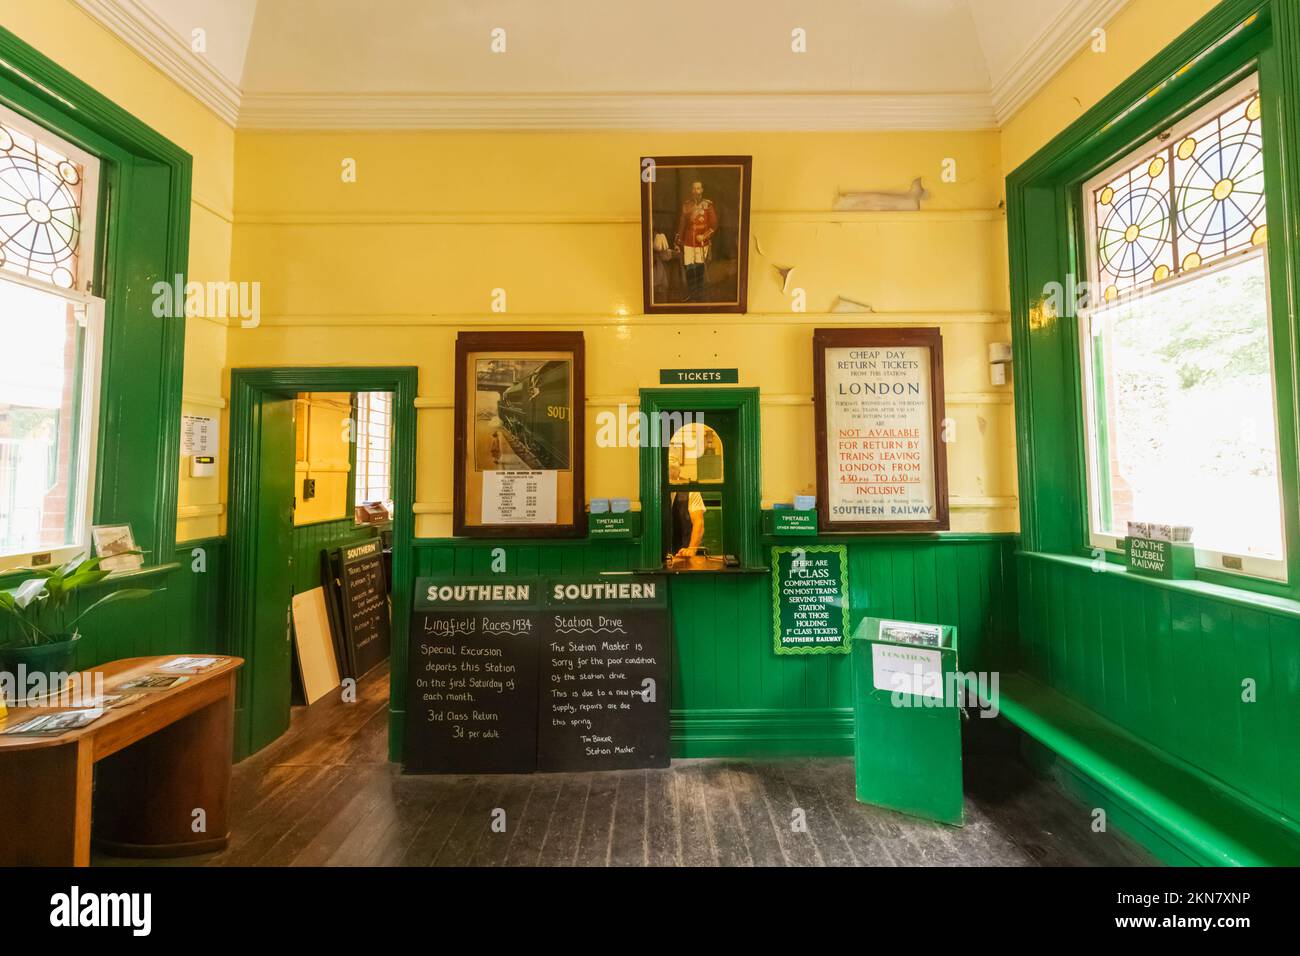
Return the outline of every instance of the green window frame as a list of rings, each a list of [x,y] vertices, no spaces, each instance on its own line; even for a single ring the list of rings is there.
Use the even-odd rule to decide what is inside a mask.
[[[1071,304],[1077,306],[1084,406],[1089,508],[1087,514],[1090,546],[1119,554],[1123,548],[1124,531],[1113,524],[1111,476],[1112,449],[1125,433],[1111,434],[1113,383],[1107,376],[1106,318],[1131,312],[1136,302],[1168,303],[1179,289],[1205,289],[1213,279],[1253,266],[1267,273],[1268,243],[1255,241],[1266,227],[1250,232],[1242,228],[1232,249],[1216,250],[1217,238],[1197,245],[1195,229],[1209,211],[1208,231],[1226,205],[1194,199],[1195,190],[1182,191],[1175,181],[1175,170],[1201,169],[1191,155],[1201,152],[1188,134],[1209,122],[1256,126],[1245,114],[1245,103],[1261,107],[1258,74],[1250,70],[1244,80],[1216,90],[1216,98],[1177,125],[1171,125],[1084,183],[1074,198],[1082,230],[1080,271],[1089,281]],[[1285,559],[1240,550],[1225,551],[1198,537],[1196,553],[1206,571],[1236,566],[1231,576],[1286,581]],[[1273,444],[1273,490],[1279,510],[1274,531],[1281,534],[1281,462],[1278,453],[1275,355],[1268,354],[1268,428]],[[1250,184],[1263,191],[1263,157],[1238,147],[1226,161],[1256,169]],[[1102,233],[1102,209],[1110,222],[1141,218],[1129,227],[1133,239],[1121,238],[1115,226]],[[1240,222],[1252,230],[1265,213],[1263,193],[1258,194],[1252,220],[1242,211]],[[1261,326],[1271,346],[1271,303],[1265,298]],[[1191,201],[1198,210],[1186,223],[1176,204]],[[1107,276],[1103,261],[1109,254],[1111,266],[1135,275]],[[1257,486],[1245,498],[1266,502],[1269,492]],[[1207,162],[1213,162],[1216,139],[1208,137]],[[1198,439],[1212,423],[1197,420]],[[1148,513],[1131,516],[1136,520],[1158,518]],[[1104,252],[1098,249],[1099,242],[1110,244]],[[1130,314],[1151,316],[1150,310]]]
[[[129,523],[149,565],[169,565],[175,556],[185,315],[158,317],[153,315],[154,282],[187,281],[192,160],[183,150],[8,31],[0,27],[0,103],[101,161],[93,294],[105,302],[97,445],[91,509],[94,523]]]
[[[1115,563],[1119,556],[1090,546],[1083,373],[1077,316],[1056,314],[1048,290],[1073,287],[1087,272],[1082,184],[1168,126],[1178,123],[1250,73],[1257,72],[1264,97],[1263,125],[1270,234],[1268,254],[1280,458],[1282,473],[1287,583],[1198,569],[1197,582],[1290,597],[1300,595],[1300,526],[1297,519],[1297,387],[1291,371],[1296,366],[1297,332],[1292,303],[1300,302],[1300,254],[1292,225],[1300,214],[1300,135],[1293,118],[1300,114],[1300,5],[1280,0],[1225,0],[1007,177],[1007,201],[1012,330],[1015,347],[1016,418],[1023,550]]]

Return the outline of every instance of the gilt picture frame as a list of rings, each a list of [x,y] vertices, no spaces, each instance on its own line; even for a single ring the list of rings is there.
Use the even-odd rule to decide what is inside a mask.
[[[642,157],[640,166],[643,305],[645,314],[698,313],[746,313],[747,301],[752,160],[751,156],[721,155],[716,156]]]
[[[584,483],[585,453],[584,340],[581,332],[459,332],[455,349],[453,531],[456,536],[505,538],[578,537],[586,534]]]

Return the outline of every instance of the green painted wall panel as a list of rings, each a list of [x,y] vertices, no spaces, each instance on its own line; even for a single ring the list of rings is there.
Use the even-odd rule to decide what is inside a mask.
[[[676,756],[849,753],[852,745],[850,669],[847,655],[777,655],[772,651],[770,577],[760,574],[702,574],[669,576],[673,633],[670,700],[673,722],[673,751]],[[1015,582],[1012,575],[1015,538],[1009,535],[957,535],[940,537],[839,537],[784,539],[779,543],[842,543],[848,545],[852,627],[865,616],[899,617],[958,626],[962,669],[988,668],[1001,653],[1015,653]],[[416,541],[415,575],[490,575],[494,548],[503,550],[508,573],[567,573],[632,569],[640,558],[637,542],[492,542],[429,539]],[[763,543],[765,556],[775,540]]]
[[[1116,572],[1098,573],[1085,563],[1071,565],[1021,554],[1018,577],[1025,600],[1022,667],[1025,672],[1161,750],[1198,769],[1265,807],[1300,821],[1300,620],[1283,610],[1247,607],[1219,596],[1171,590]],[[1254,680],[1256,703],[1242,702],[1243,680]],[[1045,645],[1046,654],[1031,652],[1036,645]]]
[[[77,612],[100,598],[110,588],[117,586],[137,586],[158,589],[147,599],[106,605],[96,610],[80,624],[81,635],[75,665],[82,669],[125,657],[223,651],[222,606],[223,539],[214,538],[177,545],[176,567],[126,579],[121,585],[107,584],[81,592],[74,602]],[[7,576],[3,586],[14,587],[22,576]],[[0,633],[7,637],[9,625],[5,623]],[[202,549],[201,561],[194,549]]]

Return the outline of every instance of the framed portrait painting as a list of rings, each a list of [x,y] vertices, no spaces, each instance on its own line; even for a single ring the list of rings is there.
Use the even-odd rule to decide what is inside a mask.
[[[642,157],[641,162],[641,235],[644,313],[742,313],[746,311],[751,181],[751,156],[695,156],[691,157]]]
[[[460,332],[456,340],[453,534],[460,536],[501,537],[572,537],[586,534],[584,500],[584,340],[581,332]]]
[[[948,530],[949,518],[942,343],[939,328],[815,329],[813,339],[818,528],[829,532],[919,532]]]

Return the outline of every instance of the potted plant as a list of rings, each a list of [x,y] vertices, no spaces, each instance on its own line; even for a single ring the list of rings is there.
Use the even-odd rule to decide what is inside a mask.
[[[148,597],[155,590],[144,588],[122,588],[108,593],[69,619],[75,610],[72,606],[73,595],[82,588],[99,583],[113,573],[100,567],[101,558],[82,555],[57,568],[31,568],[23,570],[33,575],[12,590],[0,589],[0,609],[9,620],[8,634],[0,634],[0,669],[15,675],[20,665],[29,673],[66,674],[72,665],[79,636],[78,623],[91,612],[105,604]]]

